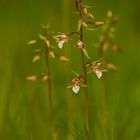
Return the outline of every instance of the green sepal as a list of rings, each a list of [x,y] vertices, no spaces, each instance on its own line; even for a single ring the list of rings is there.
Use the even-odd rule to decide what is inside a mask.
[[[72,70],[72,73],[78,77],[80,74],[79,74]]]
[[[87,50],[84,48],[82,48],[82,50],[85,56],[89,59],[91,59],[88,54]]]

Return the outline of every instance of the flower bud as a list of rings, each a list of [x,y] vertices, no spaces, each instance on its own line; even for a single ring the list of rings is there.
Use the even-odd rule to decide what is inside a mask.
[[[32,61],[33,63],[40,60],[41,56],[40,58],[40,54],[36,54],[33,59]]]
[[[49,54],[50,57],[55,58],[56,57],[54,51],[50,51]]]
[[[95,27],[99,27],[103,25],[104,23],[105,22],[97,21],[93,23]]]
[[[86,22],[82,22],[82,26],[87,27],[88,26]]]
[[[26,79],[31,81],[35,81],[39,78],[35,75],[30,76],[26,77]]]
[[[26,44],[31,45],[36,44],[38,42],[36,40],[32,40],[30,41]]]
[[[60,61],[65,62],[69,62],[69,59],[64,56],[60,56],[59,59]]]
[[[89,12],[87,15],[87,17],[92,18],[90,19],[94,19],[94,15],[93,17],[92,13]]]

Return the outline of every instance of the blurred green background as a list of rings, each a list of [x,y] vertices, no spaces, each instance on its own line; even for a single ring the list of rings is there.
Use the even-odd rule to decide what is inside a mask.
[[[25,76],[32,74],[38,74],[44,71],[44,67],[43,62],[39,62],[32,64],[33,53],[31,48],[26,46],[28,41],[37,37],[42,30],[40,25],[50,23],[51,30],[69,33],[67,32],[77,30],[77,16],[72,13],[75,11],[74,0],[14,0],[0,0],[0,82],[0,140],[50,140],[50,136],[48,110],[47,83],[40,81],[34,82],[26,81]],[[115,74],[113,73],[105,73],[107,107],[106,108],[106,118],[103,117],[101,105],[102,101],[100,91],[100,82],[93,74],[93,77],[87,77],[90,82],[89,88],[90,106],[90,113],[91,135],[92,139],[97,140],[140,140],[140,63],[139,65],[140,54],[140,0],[84,0],[85,3],[92,6],[91,10],[93,11],[96,19],[104,21],[107,10],[112,10],[119,18],[119,22],[117,26],[116,41],[123,51],[123,54],[110,54],[109,59],[119,67],[119,72]],[[57,139],[64,140],[86,139],[85,132],[83,105],[83,90],[77,95],[66,89],[66,87],[73,76],[71,74],[67,74],[69,66],[76,71],[81,71],[79,54],[77,50],[70,49],[71,44],[67,45],[64,50],[65,54],[71,58],[71,62],[67,65],[63,64],[56,60],[50,60],[53,79],[53,93],[54,109],[57,132]],[[85,33],[87,44],[94,48],[90,52],[95,60],[97,56],[97,48],[93,47],[94,41],[93,41],[100,32],[100,29],[88,34],[88,32]],[[71,108],[71,115],[68,108]],[[106,121],[106,125],[102,125]]]

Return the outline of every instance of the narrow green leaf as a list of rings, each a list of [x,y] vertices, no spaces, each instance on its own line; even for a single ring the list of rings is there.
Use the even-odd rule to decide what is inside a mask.
[[[78,77],[80,74],[79,74],[72,70],[72,73]]]
[[[82,25],[82,21],[80,20],[79,19],[78,26],[78,32],[79,32]]]
[[[50,26],[49,24],[45,25],[41,24],[42,28],[48,30]]]
[[[86,27],[87,30],[92,31],[96,30],[98,29],[94,29],[92,28]]]
[[[90,59],[90,58],[86,49],[84,48],[82,48],[82,50],[85,56],[89,59]]]

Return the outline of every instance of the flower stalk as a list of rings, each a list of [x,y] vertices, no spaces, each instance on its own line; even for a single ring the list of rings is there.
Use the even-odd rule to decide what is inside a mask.
[[[50,117],[49,115],[50,123],[51,123],[50,126],[51,126],[52,140],[56,139],[55,138],[55,121],[53,109],[53,105],[52,94],[52,87],[51,74],[50,70],[49,57],[49,50],[47,49],[51,46],[47,46],[50,44],[48,43],[49,44],[45,43],[44,44],[45,53],[44,51],[45,55],[45,59],[46,69],[46,74],[47,74],[49,78],[47,79],[48,89],[48,100],[49,106],[48,104],[49,108],[49,113]],[[47,31],[49,29],[45,29],[44,32],[45,32],[44,35],[46,37],[46,41],[48,36]]]
[[[90,129],[89,122],[90,124],[89,119],[89,103],[88,90],[86,86],[84,89],[85,90],[84,99],[85,112],[85,116],[86,130],[89,135]],[[85,65],[84,66],[85,62],[84,54],[81,48],[81,56],[82,64],[83,72],[83,76],[84,84],[87,85],[87,73]],[[81,0],[79,1],[75,0],[76,6],[77,9],[79,13],[79,17],[80,19],[78,20],[83,20],[82,14],[82,10],[80,5],[83,3],[81,3],[82,1]],[[83,27],[81,23],[80,32],[80,41],[83,42]]]

